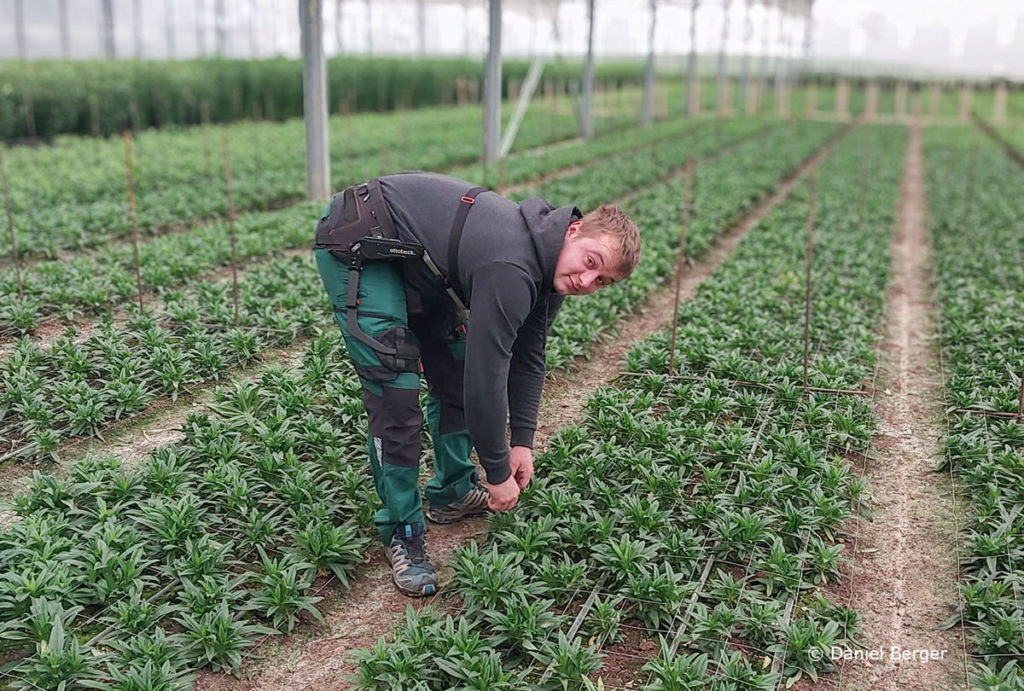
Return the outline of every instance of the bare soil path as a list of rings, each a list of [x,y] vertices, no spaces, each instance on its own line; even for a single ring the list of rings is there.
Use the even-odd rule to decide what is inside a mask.
[[[348,678],[357,671],[349,656],[353,650],[372,646],[382,636],[391,631],[409,604],[417,608],[431,605],[437,598],[415,601],[399,595],[391,585],[389,569],[376,554],[353,581],[349,593],[333,588],[320,593],[332,601],[321,603],[326,624],[311,627],[303,634],[265,642],[257,653],[264,659],[252,679],[240,681],[222,675],[202,672],[195,687],[197,691],[332,691],[353,688]],[[622,322],[609,339],[594,349],[588,361],[582,361],[569,373],[552,377],[546,386],[539,414],[540,425],[536,438],[538,453],[555,432],[581,418],[587,392],[608,384],[624,371],[623,359],[631,347],[654,332],[670,327],[676,291],[672,281],[656,291],[636,313]],[[788,196],[794,185],[825,158],[839,138],[838,134],[746,215],[716,239],[702,260],[689,266],[682,277],[681,300],[691,300],[701,283],[719,267],[757,223]],[[478,519],[448,526],[428,525],[430,555],[444,579],[451,573],[444,567],[453,552],[473,539],[482,539],[486,532],[486,520]]]
[[[864,649],[882,650],[882,660],[844,662],[838,678],[840,689],[967,689],[964,644],[960,629],[936,630],[951,615],[957,577],[955,500],[948,477],[935,473],[941,435],[942,387],[938,370],[930,272],[930,250],[926,211],[923,156],[920,125],[911,126],[892,254],[892,276],[888,292],[885,338],[882,348],[885,363],[875,396],[880,428],[875,439],[876,455],[864,472],[874,499],[873,522],[859,521],[847,575],[844,603],[863,612],[861,643]],[[936,651],[926,661],[893,659],[893,649]]]

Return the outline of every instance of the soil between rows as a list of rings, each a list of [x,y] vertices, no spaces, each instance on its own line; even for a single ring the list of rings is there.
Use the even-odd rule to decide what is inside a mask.
[[[880,427],[875,438],[876,457],[866,463],[865,474],[874,502],[873,521],[858,520],[852,556],[840,588],[839,601],[862,612],[862,649],[883,649],[882,660],[843,662],[838,675],[839,689],[967,689],[964,642],[960,628],[937,630],[952,614],[957,581],[955,501],[948,478],[934,472],[941,436],[942,388],[937,366],[933,300],[929,278],[930,250],[926,211],[921,128],[918,122],[911,127],[892,251],[892,274],[888,291],[885,339],[881,347],[885,363],[875,398]],[[940,660],[916,661],[892,660],[891,649],[939,651]]]
[[[349,593],[334,591],[322,608],[326,625],[315,625],[303,634],[266,642],[258,652],[263,658],[251,679],[237,680],[222,674],[200,672],[195,691],[227,690],[232,691],[335,691],[353,687],[349,678],[357,671],[351,659],[352,650],[370,647],[397,624],[408,605],[417,608],[443,603],[444,595],[416,601],[397,594],[391,583],[389,568],[376,553],[353,581]],[[610,383],[624,371],[623,358],[633,345],[656,332],[670,327],[675,300],[675,286],[670,282],[657,291],[592,352],[591,357],[569,373],[555,375],[547,382],[538,417],[537,452],[542,452],[546,442],[556,431],[580,419],[586,402],[585,393]],[[836,136],[742,219],[715,240],[704,259],[691,265],[681,276],[680,300],[692,299],[701,283],[722,264],[754,226],[788,196],[795,184],[821,163],[842,135]],[[447,526],[427,525],[428,547],[433,562],[439,566],[442,582],[451,575],[445,565],[454,550],[486,535],[486,519],[477,519]],[[606,650],[609,666],[606,687],[626,686],[646,661],[658,651],[647,642],[638,639],[633,646],[623,642]]]

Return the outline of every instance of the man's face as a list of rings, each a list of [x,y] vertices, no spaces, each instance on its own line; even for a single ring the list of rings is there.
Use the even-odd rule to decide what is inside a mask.
[[[624,278],[618,271],[621,260],[616,242],[606,234],[587,236],[580,236],[580,226],[576,222],[568,228],[565,240],[556,263],[553,286],[560,295],[586,295]]]

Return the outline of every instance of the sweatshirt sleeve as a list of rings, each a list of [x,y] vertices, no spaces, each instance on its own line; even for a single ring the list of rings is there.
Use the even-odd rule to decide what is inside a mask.
[[[563,299],[560,295],[552,295],[547,299],[539,301],[522,326],[514,345],[508,382],[509,418],[511,434],[511,446],[524,446],[532,448],[537,424],[537,417],[546,371],[546,345],[547,335]]]
[[[473,278],[471,311],[469,321],[464,376],[465,414],[467,428],[489,482],[493,484],[504,482],[510,475],[506,430],[509,396],[508,385],[514,345],[534,302],[536,288],[530,277],[520,268],[510,264],[496,264]]]

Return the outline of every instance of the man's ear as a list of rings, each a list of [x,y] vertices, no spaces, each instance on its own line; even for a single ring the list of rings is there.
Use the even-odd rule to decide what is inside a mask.
[[[582,221],[576,220],[569,224],[567,234],[567,236],[572,236],[576,234],[582,230]]]

